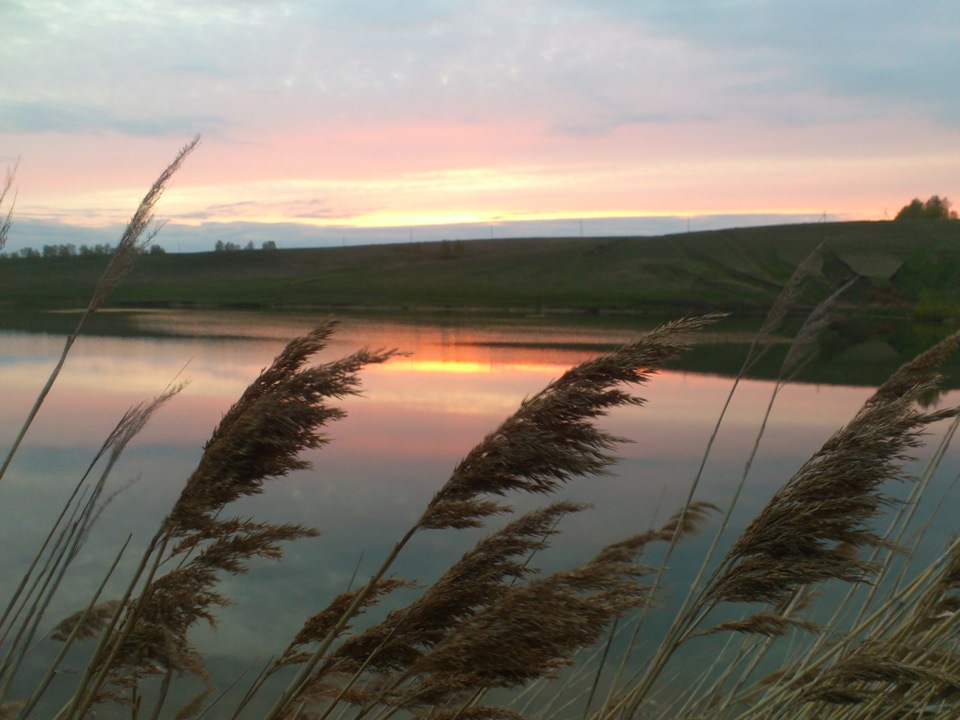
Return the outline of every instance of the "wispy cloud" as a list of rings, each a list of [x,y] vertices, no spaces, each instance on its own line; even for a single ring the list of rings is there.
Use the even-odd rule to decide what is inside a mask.
[[[208,128],[211,133],[227,124],[223,118],[211,115],[154,117],[150,116],[120,116],[111,111],[89,106],[71,105],[34,101],[30,102],[11,102],[0,105],[0,133],[37,133],[96,134],[114,132],[138,136],[155,136],[180,137],[193,131],[198,127]]]
[[[762,67],[779,82],[783,95],[821,93],[850,103],[869,102],[875,114],[921,114],[956,123],[959,104],[955,93],[944,92],[944,79],[958,67],[957,43],[960,38],[960,5],[940,0],[921,0],[908,4],[893,0],[878,0],[868,3],[837,3],[830,0],[772,4],[756,0],[740,3],[735,7],[705,0],[677,3],[658,1],[636,5],[644,20],[663,33],[687,39],[707,51],[733,59],[739,68]]]

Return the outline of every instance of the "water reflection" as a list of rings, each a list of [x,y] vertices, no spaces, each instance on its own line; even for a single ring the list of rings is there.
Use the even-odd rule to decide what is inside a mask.
[[[221,631],[198,630],[198,641],[222,672],[233,672],[253,658],[278,651],[308,616],[349,585],[356,570],[368,574],[418,516],[462,455],[530,395],[601,346],[629,341],[631,330],[559,332],[541,328],[469,328],[403,325],[380,321],[346,320],[320,359],[333,359],[365,346],[398,347],[413,354],[363,372],[364,395],[343,401],[349,416],[329,428],[330,445],[309,455],[315,469],[270,484],[262,495],[236,504],[236,515],[317,526],[324,535],[289,547],[283,564],[256,561],[247,576],[225,578],[222,590],[236,603],[222,612]],[[77,609],[78,600],[94,588],[118,544],[130,533],[141,548],[172,503],[221,415],[290,337],[312,324],[306,316],[264,323],[261,316],[145,313],[140,321],[154,330],[165,322],[169,337],[82,337],[0,491],[4,517],[0,583],[9,588],[97,447],[127,407],[156,395],[178,377],[191,384],[153,420],[113,473],[112,490],[135,478],[136,484],[113,499],[68,581],[71,590],[51,608],[51,623]],[[587,479],[568,488],[564,497],[593,504],[593,510],[566,519],[554,550],[536,560],[546,570],[590,557],[603,545],[664,520],[683,500],[732,383],[728,378],[668,370],[638,390],[647,404],[616,411],[603,424],[613,433],[634,441],[621,447],[622,460],[611,477]],[[872,389],[859,387],[796,385],[785,388],[777,401],[731,534],[735,533],[793,471],[857,410]],[[772,392],[769,381],[743,381],[718,436],[698,497],[723,506],[738,481]],[[63,338],[25,333],[2,333],[0,339],[2,353],[0,438],[6,447],[54,363]],[[478,533],[428,533],[418,536],[396,566],[398,574],[428,582],[474,541]],[[666,592],[683,591],[705,539],[680,548]],[[511,498],[520,509],[539,500]],[[951,460],[942,471],[951,477],[957,469]],[[124,563],[128,572],[137,558],[133,552]]]

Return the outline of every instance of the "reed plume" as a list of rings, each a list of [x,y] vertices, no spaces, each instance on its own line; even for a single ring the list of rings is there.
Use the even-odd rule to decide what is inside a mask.
[[[154,224],[155,208],[173,177],[188,157],[199,144],[201,136],[197,135],[181,148],[174,159],[161,173],[141,201],[127,225],[110,260],[95,289],[84,316],[88,316],[99,308],[111,290],[119,284],[132,268],[136,257],[148,247],[162,228],[162,224]]]
[[[584,505],[563,502],[555,503],[522,516],[482,540],[444,573],[408,608],[391,612],[384,621],[349,639],[332,654],[335,669],[346,672],[365,666],[369,670],[388,672],[408,668],[428,650],[453,633],[480,609],[491,605],[514,583],[534,572],[525,562],[533,553],[546,549],[549,537],[556,533],[556,524],[563,515],[584,510]]]
[[[493,605],[514,583],[535,573],[528,563],[533,554],[546,548],[560,518],[565,514],[580,511],[584,506],[572,503],[559,502],[523,515],[480,541],[407,607],[392,611],[380,622],[345,640],[313,675],[302,696],[313,703],[330,697],[360,705],[395,700],[400,685],[410,679],[413,665],[445,639],[456,634],[484,609]],[[343,603],[355,593],[345,593],[303,627],[289,653],[295,660],[305,656],[292,655],[306,643],[321,640],[330,632],[329,621],[340,618],[346,608]],[[357,689],[361,673],[383,677],[383,682]],[[383,593],[383,584],[400,580],[382,580],[364,603],[365,607],[375,603]],[[329,678],[355,676],[346,685],[330,684]]]
[[[191,538],[217,522],[215,517],[225,505],[242,497],[260,493],[264,480],[284,476],[294,471],[308,469],[311,463],[299,457],[304,450],[320,447],[328,441],[321,429],[328,423],[344,417],[344,410],[326,403],[327,398],[341,399],[359,392],[358,371],[366,365],[385,362],[396,352],[361,350],[348,357],[313,367],[304,367],[311,357],[324,348],[336,324],[329,319],[320,323],[313,331],[291,342],[274,361],[245,391],[239,400],[228,410],[204,447],[204,453],[167,519],[167,526],[173,536]]]
[[[573,478],[605,473],[616,458],[609,452],[622,440],[596,427],[592,421],[618,406],[643,403],[620,386],[642,384],[667,361],[684,348],[683,336],[701,329],[723,315],[714,314],[666,324],[614,352],[596,357],[568,371],[537,394],[525,400],[517,411],[469,452],[454,470],[450,478],[431,500],[418,526],[427,529],[476,525],[498,509],[485,495],[501,496],[513,491],[548,495]]]
[[[823,262],[824,241],[821,241],[803,260],[794,270],[773,303],[756,335],[746,358],[742,374],[759,359],[759,355],[765,351],[767,344],[781,328],[789,313],[801,302],[804,286]],[[753,352],[758,344],[761,345],[760,353]]]
[[[48,637],[53,640],[65,641],[73,635],[77,641],[96,637],[102,632],[118,609],[119,601],[113,600],[96,605],[89,610],[78,611],[60,621]]]
[[[189,641],[188,632],[199,620],[215,625],[215,610],[230,601],[215,589],[221,573],[244,573],[251,557],[281,558],[283,543],[319,534],[301,525],[262,523],[246,519],[220,517],[231,501],[261,492],[265,482],[311,466],[300,454],[328,442],[322,428],[345,414],[330,402],[359,392],[358,371],[368,364],[386,362],[395,352],[361,350],[341,360],[307,366],[324,346],[336,323],[328,318],[307,334],[290,342],[224,415],[205,447],[200,460],[144,557],[154,556],[146,584],[98,652],[91,673],[99,679],[86,681],[82,700],[73,708],[71,716],[80,717],[93,702],[124,699],[124,690],[137,687],[144,677],[159,672],[190,673],[206,679],[202,658]],[[174,569],[154,577],[162,562]],[[105,683],[110,689],[98,690]]]
[[[479,611],[465,624],[412,664],[409,673],[422,679],[396,700],[401,706],[434,705],[466,690],[516,687],[534,679],[553,676],[563,667],[568,666],[577,650],[595,644],[612,621],[627,611],[644,603],[651,588],[636,581],[651,570],[633,560],[650,539],[644,534],[608,547],[583,566],[508,587],[495,602]]]
[[[159,230],[159,226],[152,228],[155,207],[172,178],[201,140],[199,135],[180,150],[174,159],[163,171],[143,198],[135,211],[96,286],[87,307],[82,314],[75,329],[67,338],[58,360],[6,455],[0,469],[1,482],[19,447],[61,371],[72,347],[89,318],[100,308],[110,291],[123,279],[133,266],[135,259],[152,241]],[[10,212],[0,234],[4,240],[10,225]],[[12,174],[8,174],[3,193],[5,195],[12,181]]]

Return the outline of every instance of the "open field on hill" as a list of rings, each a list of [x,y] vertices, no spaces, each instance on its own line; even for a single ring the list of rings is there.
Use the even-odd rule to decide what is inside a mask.
[[[128,279],[111,296],[112,306],[193,306],[268,308],[286,307],[493,310],[604,312],[672,312],[704,308],[763,314],[799,262],[820,242],[825,240],[824,260],[816,271],[827,287],[855,274],[863,277],[848,295],[848,302],[887,313],[950,316],[960,307],[960,221],[917,221],[814,224],[726,230],[651,237],[485,240],[311,249],[237,251],[143,256]],[[83,306],[107,261],[95,258],[8,259],[2,263],[2,309],[66,308]]]

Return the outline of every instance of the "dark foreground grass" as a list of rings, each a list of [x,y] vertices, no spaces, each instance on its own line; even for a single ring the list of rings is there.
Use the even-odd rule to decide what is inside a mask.
[[[100,596],[126,551],[122,546],[95,594],[76,597],[78,612],[65,619],[45,617],[52,596],[72,591],[60,581],[82,552],[116,460],[147,422],[180,391],[175,385],[122,416],[64,508],[50,507],[50,534],[17,587],[3,588],[8,598],[0,620],[0,717],[76,720],[107,715],[128,718],[254,717],[269,720],[412,717],[448,720],[691,718],[956,718],[960,710],[960,542],[953,542],[924,564],[916,550],[929,520],[915,513],[957,427],[960,408],[930,409],[926,399],[940,386],[939,366],[960,346],[960,335],[949,336],[895,371],[809,460],[801,464],[732,544],[720,540],[749,475],[751,456],[725,508],[698,500],[700,472],[691,481],[686,502],[664,523],[601,548],[580,566],[540,575],[529,562],[563,527],[565,517],[588,509],[566,501],[548,501],[571,482],[610,471],[620,441],[597,423],[610,409],[644,402],[638,391],[719,317],[710,315],[669,322],[565,372],[519,407],[464,455],[374,573],[333,598],[322,598],[285,649],[219,695],[191,638],[198,623],[212,622],[228,598],[221,579],[244,571],[253,557],[281,560],[284,545],[315,534],[311,528],[233,516],[236,500],[260,494],[265,484],[310,467],[301,454],[327,443],[326,427],[343,416],[338,400],[356,393],[364,366],[390,361],[397,351],[364,349],[324,364],[314,359],[336,327],[329,319],[287,345],[226,413],[206,443],[201,458],[116,597]],[[415,536],[479,528],[488,533],[427,588],[395,575],[395,562]],[[817,250],[785,281],[731,385],[731,397],[792,310],[820,287],[830,257]],[[668,620],[654,623],[648,613],[663,597],[674,550],[689,534],[720,525],[686,596],[667,598]],[[770,400],[808,359],[841,294],[826,295],[795,334]],[[668,692],[678,656],[715,635],[726,642],[699,656],[681,691]],[[132,260],[161,181],[137,212],[114,263]],[[414,600],[365,625],[363,614],[400,589],[418,591]],[[24,661],[40,641],[63,648],[48,665],[38,668]],[[207,687],[187,704],[169,699],[184,678],[198,679]],[[109,268],[76,332],[117,280]],[[540,496],[545,504],[521,515],[508,504],[516,496]],[[904,460],[913,453],[930,459],[914,477],[906,474]],[[924,448],[924,434],[936,425],[945,426],[940,446]],[[54,689],[68,698],[53,706],[45,702]],[[897,500],[890,490],[900,482],[908,489]]]
[[[825,289],[853,276],[862,278],[846,299],[859,309],[910,314],[917,311],[934,319],[953,315],[960,302],[960,221],[842,223],[739,229],[654,237],[488,240],[417,243],[342,248],[220,252],[143,257],[128,282],[111,296],[113,305],[170,305],[269,308],[281,307],[488,310],[520,309],[526,311],[553,309],[581,312],[668,312],[721,309],[763,316],[798,263],[824,240],[824,248],[811,275],[818,281],[804,299],[809,309]],[[4,297],[0,308],[82,308],[105,263],[96,257],[4,261]]]

